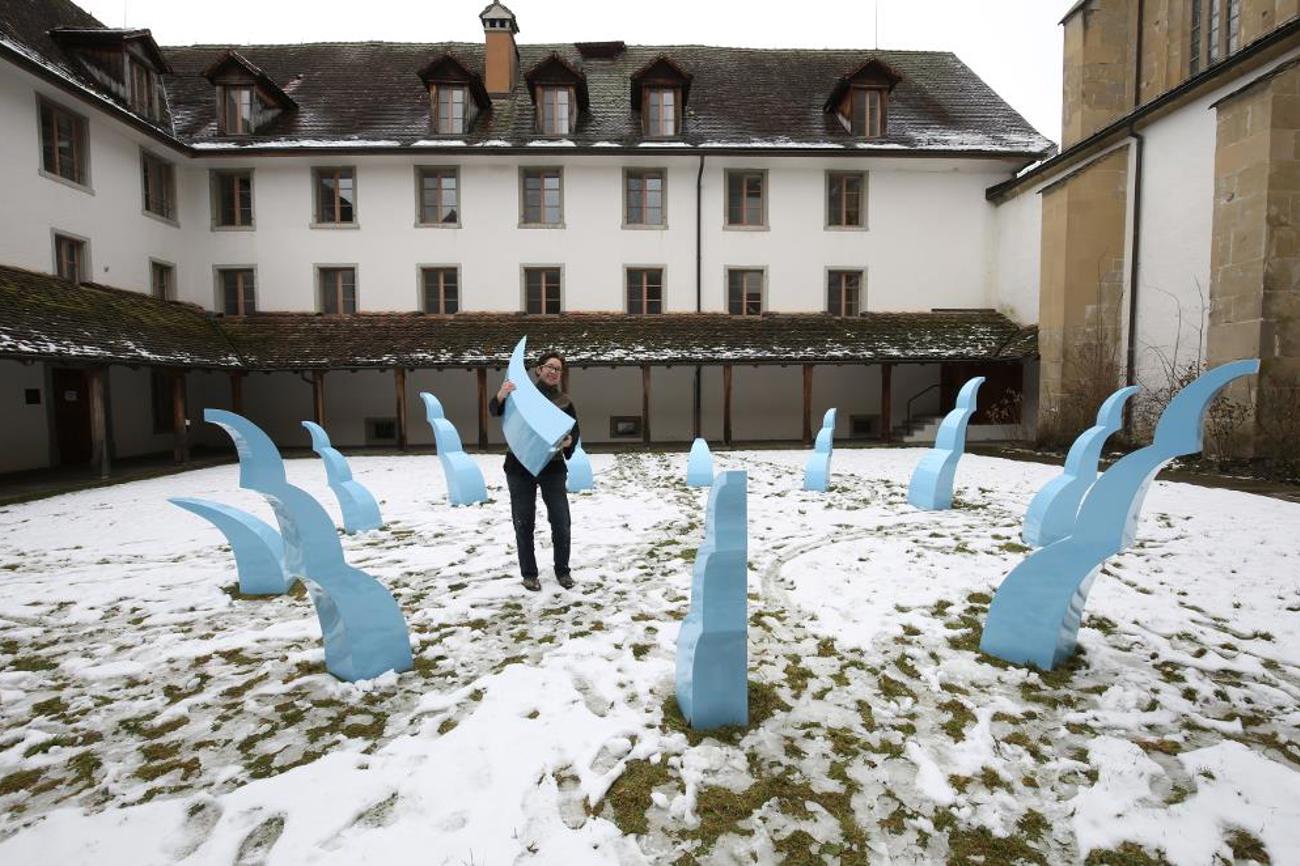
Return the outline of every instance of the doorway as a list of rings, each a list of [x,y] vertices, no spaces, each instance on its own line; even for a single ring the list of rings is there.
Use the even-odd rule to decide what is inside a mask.
[[[90,462],[93,456],[89,378],[85,370],[59,368],[51,370],[55,440],[59,465],[82,465]]]

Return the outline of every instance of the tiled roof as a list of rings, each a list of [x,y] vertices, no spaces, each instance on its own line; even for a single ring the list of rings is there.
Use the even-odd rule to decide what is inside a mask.
[[[702,46],[627,46],[624,51],[581,52],[573,43],[519,45],[520,79],[512,95],[497,99],[461,140],[468,147],[524,146],[539,140],[533,129],[533,106],[521,74],[553,53],[584,76],[590,96],[590,109],[582,113],[571,141],[575,146],[639,146],[642,142],[640,124],[631,107],[631,75],[662,55],[693,76],[679,146],[724,147],[815,148],[873,152],[906,151],[1000,153],[1038,157],[1053,146],[955,56],[947,52],[722,48]],[[483,43],[336,43],[284,45],[220,45],[163,48],[175,72],[164,77],[174,134],[182,143],[203,148],[251,145],[290,147],[350,144],[386,147],[447,143],[429,138],[429,97],[417,73],[435,56],[450,51],[482,76],[484,59]],[[298,105],[245,142],[217,137],[215,88],[201,76],[206,67],[233,48],[273,79]],[[103,25],[68,0],[0,0],[0,44],[70,81],[104,95],[47,32],[56,27],[99,28]],[[890,95],[887,136],[869,141],[855,140],[823,106],[839,79],[875,57],[903,77]]]
[[[539,318],[512,314],[464,314],[448,317],[403,312],[342,316],[278,313],[222,318],[194,306],[101,286],[72,284],[51,275],[0,266],[0,356],[209,368],[270,370],[322,368],[504,366],[515,343],[526,334],[533,348],[553,347],[576,365],[771,363],[846,363],[1011,360],[1034,356],[1036,329],[1024,329],[993,311],[950,311],[923,313],[873,313],[853,319],[817,314],[774,314],[756,317],[682,313],[632,317],[615,313],[577,313]]]
[[[78,361],[215,368],[239,366],[239,359],[211,316],[196,306],[165,301],[138,293],[90,284],[76,285],[51,275],[0,266],[0,356]]]

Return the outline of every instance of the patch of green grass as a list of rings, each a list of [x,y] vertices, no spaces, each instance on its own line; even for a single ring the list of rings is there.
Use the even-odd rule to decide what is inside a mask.
[[[16,771],[0,778],[0,796],[7,795],[20,792],[34,786],[43,773],[40,769]]]
[[[810,669],[802,665],[798,656],[793,654],[787,656],[787,665],[784,671],[786,682],[792,694],[796,699],[802,696],[814,674]]]
[[[1048,822],[1043,814],[1033,809],[1029,809],[1017,822],[1017,830],[1031,840],[1036,841],[1042,838],[1049,828]]]
[[[911,662],[906,655],[900,654],[895,660],[894,664],[900,672],[912,679],[919,679],[920,675],[918,670]]]
[[[35,703],[32,708],[33,714],[37,716],[57,716],[66,712],[67,706],[60,697],[57,696],[40,702]]]
[[[355,721],[342,727],[341,732],[344,737],[375,740],[382,736],[386,727],[388,714],[380,712],[370,712],[371,721],[367,722]]]
[[[227,688],[220,692],[220,697],[231,698],[241,698],[255,687],[265,681],[269,678],[269,673],[263,673],[253,677],[249,678],[238,684]]]
[[[1038,762],[1043,762],[1046,758],[1040,746],[1022,731],[1015,731],[1002,738],[1002,742],[1019,746],[1024,749]]]
[[[880,692],[883,696],[892,700],[897,700],[901,698],[909,698],[916,699],[915,693],[907,686],[903,683],[885,674],[881,674],[878,678],[878,687]]]
[[[950,738],[958,742],[964,740],[965,736],[964,731],[966,727],[976,721],[974,713],[962,703],[954,698],[938,705],[938,709],[945,711],[949,714],[949,718],[940,726]]]
[[[748,731],[759,726],[779,711],[788,711],[792,708],[783,701],[771,685],[751,679],[748,683],[748,727],[736,726],[726,726],[705,731],[695,731],[682,715],[674,694],[664,700],[661,706],[663,718],[661,726],[666,730],[684,733],[690,745],[697,745],[708,737],[730,743],[738,742]]]
[[[8,663],[9,670],[33,672],[54,670],[58,664],[51,659],[40,656],[19,656]]]
[[[634,760],[627,763],[623,772],[610,787],[603,801],[609,804],[614,814],[613,820],[623,833],[638,835],[647,833],[649,828],[646,812],[651,806],[651,794],[656,788],[667,784],[672,778],[671,772],[664,762],[653,764],[646,760]]]
[[[1027,862],[1047,866],[1047,861],[1042,853],[1030,846],[1026,840],[1019,835],[996,837],[986,828],[981,827],[969,830],[951,830],[948,835],[949,854],[947,862],[948,866],[1022,866]]]
[[[83,751],[69,759],[66,765],[67,769],[73,774],[73,779],[80,783],[82,787],[88,787],[94,785],[95,773],[101,766],[101,760],[90,751]]]
[[[1172,866],[1160,853],[1153,855],[1134,843],[1126,842],[1117,849],[1104,850],[1096,849],[1092,850],[1084,862],[1086,866]]]
[[[145,781],[151,781],[179,770],[182,780],[187,780],[201,771],[201,763],[197,757],[192,757],[186,760],[173,760],[161,763],[147,763],[138,768],[132,775]]]
[[[997,547],[1004,552],[1015,554],[1020,554],[1029,552],[1032,548],[1020,543],[1013,541],[1006,541]]]
[[[635,659],[639,660],[642,658],[653,649],[653,644],[633,644],[630,648]]]
[[[250,666],[256,664],[257,660],[244,654],[242,648],[234,648],[236,649],[218,651],[216,654],[229,664],[243,666]]]
[[[1245,830],[1237,829],[1226,840],[1236,860],[1247,860],[1271,866],[1271,859],[1266,848],[1260,840]]]

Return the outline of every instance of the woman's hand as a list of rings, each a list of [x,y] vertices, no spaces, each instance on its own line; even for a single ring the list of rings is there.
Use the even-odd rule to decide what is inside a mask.
[[[503,383],[497,394],[497,399],[499,403],[503,403],[511,392],[517,389],[516,388],[515,384],[507,378]]]
[[[568,448],[572,442],[572,438],[570,435],[566,435],[560,444],[561,449]]]

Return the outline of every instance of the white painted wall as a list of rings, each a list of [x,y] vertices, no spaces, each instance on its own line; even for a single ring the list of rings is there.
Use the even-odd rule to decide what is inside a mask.
[[[1042,202],[1040,193],[1036,189],[1024,191],[995,208],[992,277],[993,306],[1020,324],[1032,324],[1038,322],[1041,254],[1042,220]]]
[[[0,414],[5,420],[0,426],[0,473],[43,467],[50,463],[49,393],[45,380],[45,365],[40,363],[28,364],[16,361],[0,360]],[[26,392],[30,388],[40,392],[40,402],[34,405],[26,404]]]

